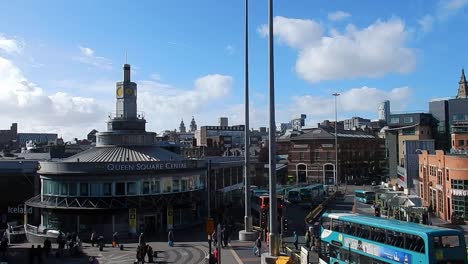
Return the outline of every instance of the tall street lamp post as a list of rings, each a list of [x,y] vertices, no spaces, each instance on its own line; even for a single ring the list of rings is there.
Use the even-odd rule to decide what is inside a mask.
[[[337,128],[338,124],[337,117],[337,98],[340,94],[339,93],[335,93],[331,95],[333,95],[335,99],[334,102],[335,100],[335,170],[334,181],[335,187],[337,186],[338,174],[338,147]]]
[[[269,198],[270,202],[269,211],[270,216],[269,231],[269,254],[271,257],[275,257],[279,255],[278,233],[277,222],[277,209],[276,186],[276,162],[275,151],[276,135],[275,112],[274,82],[274,67],[273,32],[273,0],[268,0],[268,40],[269,62]]]
[[[256,238],[256,233],[252,231],[251,203],[250,192],[249,166],[250,164],[250,154],[249,150],[250,148],[249,113],[249,79],[248,56],[248,0],[245,0],[245,59],[244,63],[245,77],[245,114],[244,155],[245,160],[244,165],[244,179],[245,201],[245,213],[244,220],[245,230],[241,230],[239,234],[239,240],[244,241],[254,241]]]

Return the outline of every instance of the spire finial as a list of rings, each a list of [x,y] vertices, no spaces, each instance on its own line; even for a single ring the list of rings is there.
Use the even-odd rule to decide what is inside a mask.
[[[126,49],[125,52],[125,64],[128,64],[128,54]]]

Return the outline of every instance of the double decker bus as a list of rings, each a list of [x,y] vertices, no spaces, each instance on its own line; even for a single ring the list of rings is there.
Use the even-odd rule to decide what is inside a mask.
[[[371,204],[375,202],[375,192],[371,191],[361,190],[355,190],[355,200],[362,203]]]
[[[462,231],[395,220],[363,215],[343,213],[326,213],[322,215],[320,231],[321,246],[319,252],[319,264],[339,264],[350,263],[375,264],[387,263],[396,264],[410,264],[414,263],[435,264],[467,264],[467,256],[464,235]]]

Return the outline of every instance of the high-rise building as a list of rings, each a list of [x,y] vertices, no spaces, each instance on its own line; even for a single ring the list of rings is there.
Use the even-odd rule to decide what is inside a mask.
[[[384,120],[387,122],[389,121],[389,117],[391,113],[390,110],[390,101],[388,100],[385,101],[380,103],[378,109],[379,120]]]
[[[372,120],[359,117],[353,117],[350,119],[346,119],[343,121],[344,125],[344,130],[351,130],[355,128],[359,128],[363,126],[367,126],[370,127],[371,123],[371,121]]]
[[[220,117],[219,120],[219,126],[228,126],[228,118],[226,117]]]

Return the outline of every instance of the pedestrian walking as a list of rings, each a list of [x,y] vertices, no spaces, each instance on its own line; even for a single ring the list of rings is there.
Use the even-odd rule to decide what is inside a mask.
[[[48,237],[47,237],[45,241],[43,242],[45,255],[47,258],[50,255],[52,244]]]
[[[114,247],[119,247],[120,243],[119,245],[118,238],[118,232],[114,232],[113,236],[113,240],[112,245]]]
[[[214,242],[214,245],[216,248],[218,240],[217,239],[217,228],[214,228],[214,230],[212,234],[212,238]]]
[[[8,239],[5,235],[1,240],[0,245],[0,250],[2,253],[2,258],[5,259],[6,257],[7,252],[8,248]]]
[[[311,239],[311,235],[309,230],[307,230],[305,236],[305,243],[307,248],[311,247],[310,246]]]
[[[171,248],[174,244],[174,239],[173,230],[171,230],[173,229],[169,230],[168,235],[168,244]]]
[[[298,250],[298,236],[296,232],[296,231],[293,232],[294,236],[294,245],[296,250]]]
[[[97,236],[95,231],[93,230],[91,234],[90,240],[93,248],[96,242]]]
[[[223,241],[224,247],[227,247],[228,246],[229,236],[229,232],[228,228],[224,227],[222,235],[223,235]]]
[[[36,261],[33,260],[35,260],[36,250],[34,245],[32,245],[29,251],[29,263],[32,264]]]
[[[139,245],[145,246],[146,242],[145,241],[144,234],[145,233],[141,232],[139,238]]]
[[[137,248],[136,253],[137,263],[140,264],[144,263],[144,259],[145,255],[144,248],[142,245],[138,245]]]
[[[42,245],[38,245],[36,251],[37,263],[40,264],[42,263],[42,260],[43,250],[41,246]]]
[[[152,247],[149,245],[147,245],[147,251],[146,249],[147,253],[146,251],[148,257],[148,261],[149,263],[153,263],[154,252],[153,251]]]
[[[253,248],[254,254],[255,255],[257,255],[257,253],[259,257],[261,256],[261,252],[262,242],[261,236],[259,235],[256,240]]]

